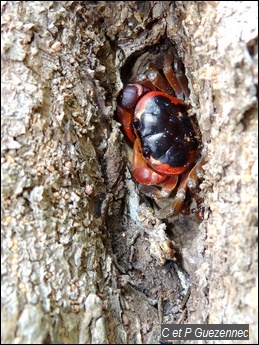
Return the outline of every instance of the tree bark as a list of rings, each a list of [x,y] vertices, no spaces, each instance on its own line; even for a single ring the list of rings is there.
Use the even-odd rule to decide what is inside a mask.
[[[257,154],[258,137],[257,132],[257,2],[201,1],[151,1],[147,2],[65,1],[2,1],[2,8],[2,231],[2,343],[51,343],[109,344],[126,343],[159,343],[161,323],[250,324],[250,343],[258,343],[257,268]],[[122,74],[133,55],[155,45],[166,38],[175,44],[184,64],[191,92],[190,99],[193,114],[197,116],[203,139],[203,154],[206,160],[204,180],[201,185],[206,207],[204,221],[200,224],[191,216],[158,220],[153,210],[153,204],[139,193],[132,177],[128,153],[118,124],[113,118],[116,107],[116,97],[122,86]]]

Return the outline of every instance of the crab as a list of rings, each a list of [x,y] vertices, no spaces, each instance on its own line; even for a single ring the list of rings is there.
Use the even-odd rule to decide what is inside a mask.
[[[202,198],[198,195],[198,187],[203,175],[203,168],[204,160],[201,154],[201,136],[197,122],[194,116],[188,116],[188,110],[190,106],[188,102],[190,93],[187,80],[184,74],[182,62],[177,55],[175,47],[171,46],[159,50],[153,61],[148,61],[149,52],[136,64],[138,70],[142,68],[144,72],[133,76],[120,92],[117,98],[117,119],[121,124],[121,129],[133,146],[132,163],[133,176],[139,184],[139,190],[147,196],[156,200],[169,198],[174,192],[173,200],[167,206],[160,209],[157,213],[157,217],[162,219],[179,213],[190,214],[190,208],[191,196],[196,200],[197,208],[192,210],[199,220],[203,219],[203,212],[204,206]]]

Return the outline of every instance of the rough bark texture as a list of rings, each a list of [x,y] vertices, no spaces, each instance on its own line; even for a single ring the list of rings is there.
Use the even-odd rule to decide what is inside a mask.
[[[257,46],[257,2],[191,2],[187,1],[113,2],[91,1],[3,2],[2,7],[2,273],[2,343],[159,343],[160,322],[193,323],[250,323],[250,343],[258,343],[257,288],[257,177]],[[177,46],[178,52],[184,63],[191,93],[192,110],[197,116],[202,134],[206,160],[204,181],[201,186],[206,204],[205,220],[200,224],[192,217],[181,217],[163,222],[155,218],[150,201],[139,195],[131,175],[130,165],[119,126],[113,119],[117,95],[122,86],[120,71],[132,54],[159,43],[166,36]]]

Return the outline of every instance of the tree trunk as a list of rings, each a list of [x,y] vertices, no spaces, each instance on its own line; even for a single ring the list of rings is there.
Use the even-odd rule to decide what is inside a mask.
[[[2,1],[2,8],[2,311],[2,343],[52,344],[159,343],[161,323],[250,324],[250,343],[257,343],[257,210],[257,81],[257,2],[233,2],[151,1],[147,2],[65,1],[42,2],[34,1]],[[197,117],[202,135],[205,175],[201,187],[206,205],[204,221],[200,224],[191,216],[158,220],[153,211],[153,204],[139,193],[131,174],[131,167],[124,141],[117,122],[113,118],[116,107],[116,97],[122,86],[121,73],[135,55],[167,38],[175,45],[184,63],[191,93],[192,111]]]

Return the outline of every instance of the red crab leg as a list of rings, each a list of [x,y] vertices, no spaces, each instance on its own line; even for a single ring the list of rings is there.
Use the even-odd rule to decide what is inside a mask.
[[[198,186],[199,180],[200,179],[202,178],[204,174],[203,169],[203,165],[205,164],[205,160],[202,156],[200,159],[190,172],[189,174],[188,183],[188,187],[192,193],[192,197],[196,200],[197,208],[193,210],[197,220],[201,221],[205,218],[203,218],[204,208],[204,199],[198,194],[196,194],[196,187]]]
[[[185,199],[187,187],[188,178],[189,176],[189,172],[187,172],[182,175],[182,177],[181,182],[178,188],[177,193],[171,205],[169,205],[162,209],[157,212],[157,217],[162,219],[172,215],[175,213],[178,213],[181,209],[182,206]]]
[[[167,80],[163,78],[161,74],[158,71],[155,64],[150,62],[148,72],[148,77],[149,79],[156,88],[168,94],[172,94],[172,90]]]
[[[178,180],[178,176],[176,175],[172,175],[164,181],[161,191],[158,187],[146,185],[143,184],[139,185],[139,188],[142,193],[149,197],[153,197],[159,199],[165,199],[169,197],[171,193],[175,188],[177,184]]]
[[[136,76],[131,79],[131,83],[137,83],[145,87],[151,91],[155,91],[156,89],[155,85],[143,74],[141,74]]]
[[[202,156],[199,160],[189,173],[188,182],[188,188],[193,191],[198,185],[199,184],[199,180],[203,177],[203,168],[202,168],[205,163],[205,161],[203,157]]]
[[[167,52],[163,69],[164,74],[167,80],[175,92],[176,96],[177,97],[181,99],[188,99],[190,93],[187,80],[181,69],[181,62],[178,58],[174,53],[172,48],[170,48]],[[174,69],[173,71],[172,64],[174,64]]]
[[[172,215],[181,211],[186,195],[186,191],[188,187],[192,192],[194,192],[194,196],[198,204],[203,202],[203,200],[197,198],[194,191],[197,186],[200,178],[203,176],[202,167],[204,165],[205,161],[203,157],[201,157],[197,163],[191,170],[192,171],[187,172],[182,175],[181,182],[178,188],[177,193],[171,205],[169,205],[162,209],[158,211],[157,216],[157,217],[162,219]],[[198,219],[198,216],[197,216],[199,212],[198,211],[196,216]]]
[[[177,184],[178,180],[178,175],[171,175],[168,179],[164,181],[163,186],[161,190],[161,196],[166,198],[170,196],[171,193],[175,188]],[[159,198],[159,196],[155,195],[155,197]]]
[[[133,149],[132,164],[135,179],[141,184],[154,185],[158,184],[162,182],[166,179],[166,176],[161,174],[157,173],[147,165],[147,163],[143,157],[141,151],[140,140],[137,138],[135,141]]]

